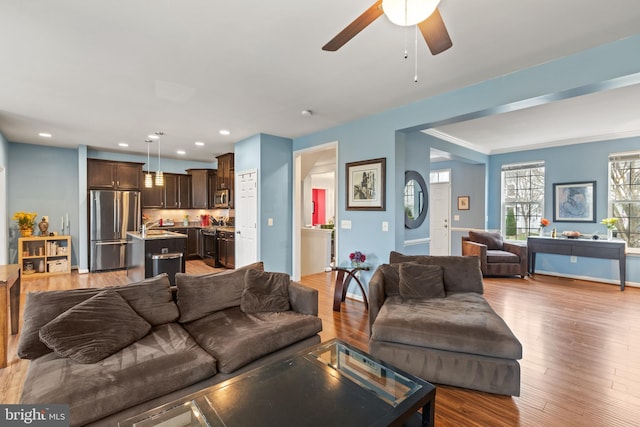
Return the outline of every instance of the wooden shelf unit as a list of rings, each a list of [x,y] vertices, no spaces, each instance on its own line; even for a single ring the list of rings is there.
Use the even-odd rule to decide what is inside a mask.
[[[36,277],[58,274],[70,274],[71,270],[71,236],[44,236],[42,237],[21,237],[18,241],[18,263],[22,268],[23,278]],[[27,262],[33,262],[33,273],[27,273],[25,266]],[[38,272],[40,262],[43,263],[44,272]]]

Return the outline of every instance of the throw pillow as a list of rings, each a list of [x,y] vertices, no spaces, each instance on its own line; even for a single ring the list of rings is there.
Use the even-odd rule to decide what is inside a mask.
[[[240,306],[242,311],[246,313],[271,312],[277,312],[288,311],[290,308],[288,292],[288,288],[290,281],[289,275],[285,273],[275,273],[253,270],[248,270],[245,276],[245,288],[243,292]]]
[[[39,340],[39,330],[50,321],[74,306],[96,295],[104,290],[95,288],[74,289],[31,292],[27,293],[24,309],[23,320],[18,346],[18,354],[20,358],[32,360],[51,352],[50,348]],[[172,298],[168,274],[163,274],[134,283],[110,287],[109,289],[118,292],[137,313],[153,326],[177,321],[179,315],[178,308]]]
[[[443,271],[441,267],[436,265],[429,265],[414,263],[402,263],[399,269],[399,289],[400,295],[404,298],[442,298],[446,296],[445,292],[443,278]]]
[[[237,269],[223,272],[195,275],[191,275],[183,273],[176,273],[177,296],[176,300],[180,313],[179,322],[184,323],[199,319],[220,310],[240,305],[243,291],[245,287],[245,272],[251,270],[257,270],[264,271],[263,262],[258,262]]]
[[[469,232],[469,239],[474,242],[486,245],[488,250],[503,250],[503,240],[501,234],[498,232],[479,232],[471,230]]]
[[[146,335],[151,330],[151,325],[134,311],[122,296],[112,290],[105,290],[64,312],[42,327],[39,332],[40,340],[55,352],[58,356],[67,357],[76,362],[86,364],[95,363],[128,346]]]

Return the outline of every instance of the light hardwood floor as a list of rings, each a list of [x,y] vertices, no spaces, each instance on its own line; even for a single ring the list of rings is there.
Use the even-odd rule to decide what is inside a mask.
[[[624,292],[612,285],[537,275],[524,280],[516,278],[499,278],[485,279],[485,295],[492,306],[505,320],[523,345],[521,397],[507,397],[438,385],[436,403],[436,426],[640,426],[640,289],[627,287]],[[332,312],[332,295],[334,272],[303,277],[302,283],[319,290],[319,315],[323,321],[322,341],[337,337],[366,350],[368,338],[367,313],[359,301],[346,300],[340,313]],[[58,276],[45,279],[25,279],[22,284],[23,302],[26,291],[111,286],[128,282],[125,271],[84,275]],[[0,403],[17,403],[28,362],[19,360],[15,355],[17,338],[11,337],[8,349],[13,356],[7,368],[0,370]],[[209,267],[198,261],[188,261],[187,272],[194,274],[211,271]]]

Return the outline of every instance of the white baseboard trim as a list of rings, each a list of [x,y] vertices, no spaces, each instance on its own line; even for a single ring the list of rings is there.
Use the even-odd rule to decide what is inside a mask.
[[[588,276],[575,275],[555,272],[542,270],[536,270],[536,273],[545,275],[554,276],[587,281],[603,283],[615,285],[619,287],[621,282],[619,280],[599,278]],[[625,283],[625,287],[640,287],[640,283],[627,281]]]
[[[423,244],[427,244],[430,242],[430,238],[421,238],[419,239],[414,239],[406,240],[404,241],[404,245],[405,247],[419,245]]]
[[[362,295],[356,294],[349,292],[346,295],[346,297],[360,302],[364,302],[364,297],[363,299]]]

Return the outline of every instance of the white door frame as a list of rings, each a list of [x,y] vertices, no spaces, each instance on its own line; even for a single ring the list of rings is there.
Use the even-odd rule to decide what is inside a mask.
[[[338,217],[339,213],[338,204],[339,173],[338,168],[338,140],[308,148],[299,150],[293,152],[293,190],[292,207],[293,211],[292,232],[293,243],[292,248],[292,279],[298,281],[301,276],[301,230],[303,226],[302,219],[303,212],[302,181],[302,156],[308,154],[318,151],[323,151],[331,148],[335,149],[336,169],[336,174],[334,194],[335,200],[335,225],[334,232],[335,240],[334,244],[337,249],[338,243]]]

